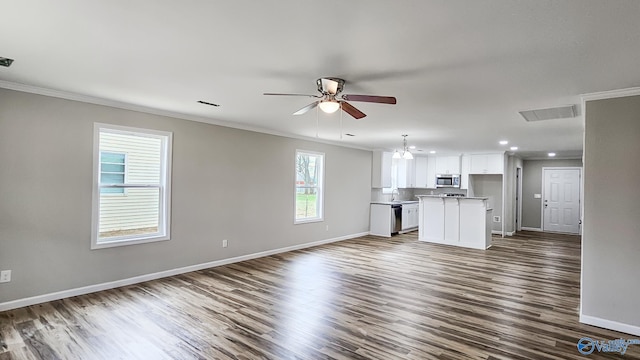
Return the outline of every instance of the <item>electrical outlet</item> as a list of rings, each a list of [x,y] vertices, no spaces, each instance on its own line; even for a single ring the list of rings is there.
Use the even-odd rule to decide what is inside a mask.
[[[4,271],[0,271],[0,283],[10,282],[11,280],[11,270],[2,270]]]
[[[329,225],[326,225],[326,231],[329,231]]]
[[[224,248],[228,247],[228,241],[227,239],[223,239],[222,242],[222,247]]]
[[[499,223],[500,221],[500,216],[493,216],[493,222]]]

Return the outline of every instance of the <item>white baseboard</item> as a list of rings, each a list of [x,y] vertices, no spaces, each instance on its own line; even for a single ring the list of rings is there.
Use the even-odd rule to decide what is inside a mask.
[[[369,233],[365,233],[372,236],[377,236],[390,238],[391,236],[392,235],[383,234],[379,234],[371,232],[367,232]]]
[[[640,336],[640,326],[631,325],[618,322],[595,317],[586,315],[580,314],[579,321],[582,323],[625,333],[637,336]],[[590,334],[585,334],[586,337]]]
[[[230,258],[163,271],[124,279],[51,293],[0,303],[0,312],[66,298],[120,287],[171,276],[229,264],[277,254],[331,243],[350,239],[368,235],[368,232],[354,234],[302,244],[271,250]]]
[[[525,227],[521,227],[521,230],[524,231],[528,231],[543,232],[543,229],[541,228],[535,228]]]

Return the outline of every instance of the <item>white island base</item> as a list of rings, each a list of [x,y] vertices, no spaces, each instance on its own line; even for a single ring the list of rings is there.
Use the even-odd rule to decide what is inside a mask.
[[[487,207],[487,197],[446,197],[430,195],[418,195],[419,201],[419,240],[429,242],[479,249],[488,249],[491,245],[492,209]]]

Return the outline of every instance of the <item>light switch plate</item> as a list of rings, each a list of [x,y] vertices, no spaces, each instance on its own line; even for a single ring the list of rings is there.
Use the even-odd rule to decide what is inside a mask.
[[[541,194],[534,194],[534,198],[537,199],[541,199],[542,198]]]

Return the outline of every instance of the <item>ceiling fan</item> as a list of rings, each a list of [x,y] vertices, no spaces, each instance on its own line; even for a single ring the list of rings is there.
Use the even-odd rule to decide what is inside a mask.
[[[356,119],[360,119],[366,116],[365,114],[346,101],[355,101],[376,103],[389,104],[396,104],[396,98],[387,96],[359,95],[344,94],[339,96],[343,89],[346,80],[338,78],[328,77],[326,78],[320,78],[316,80],[317,88],[321,95],[295,94],[271,93],[264,93],[264,95],[291,96],[301,96],[317,98],[320,99],[308,105],[293,113],[293,115],[301,115],[316,107],[318,107],[326,113],[332,113],[341,108],[344,111]]]

